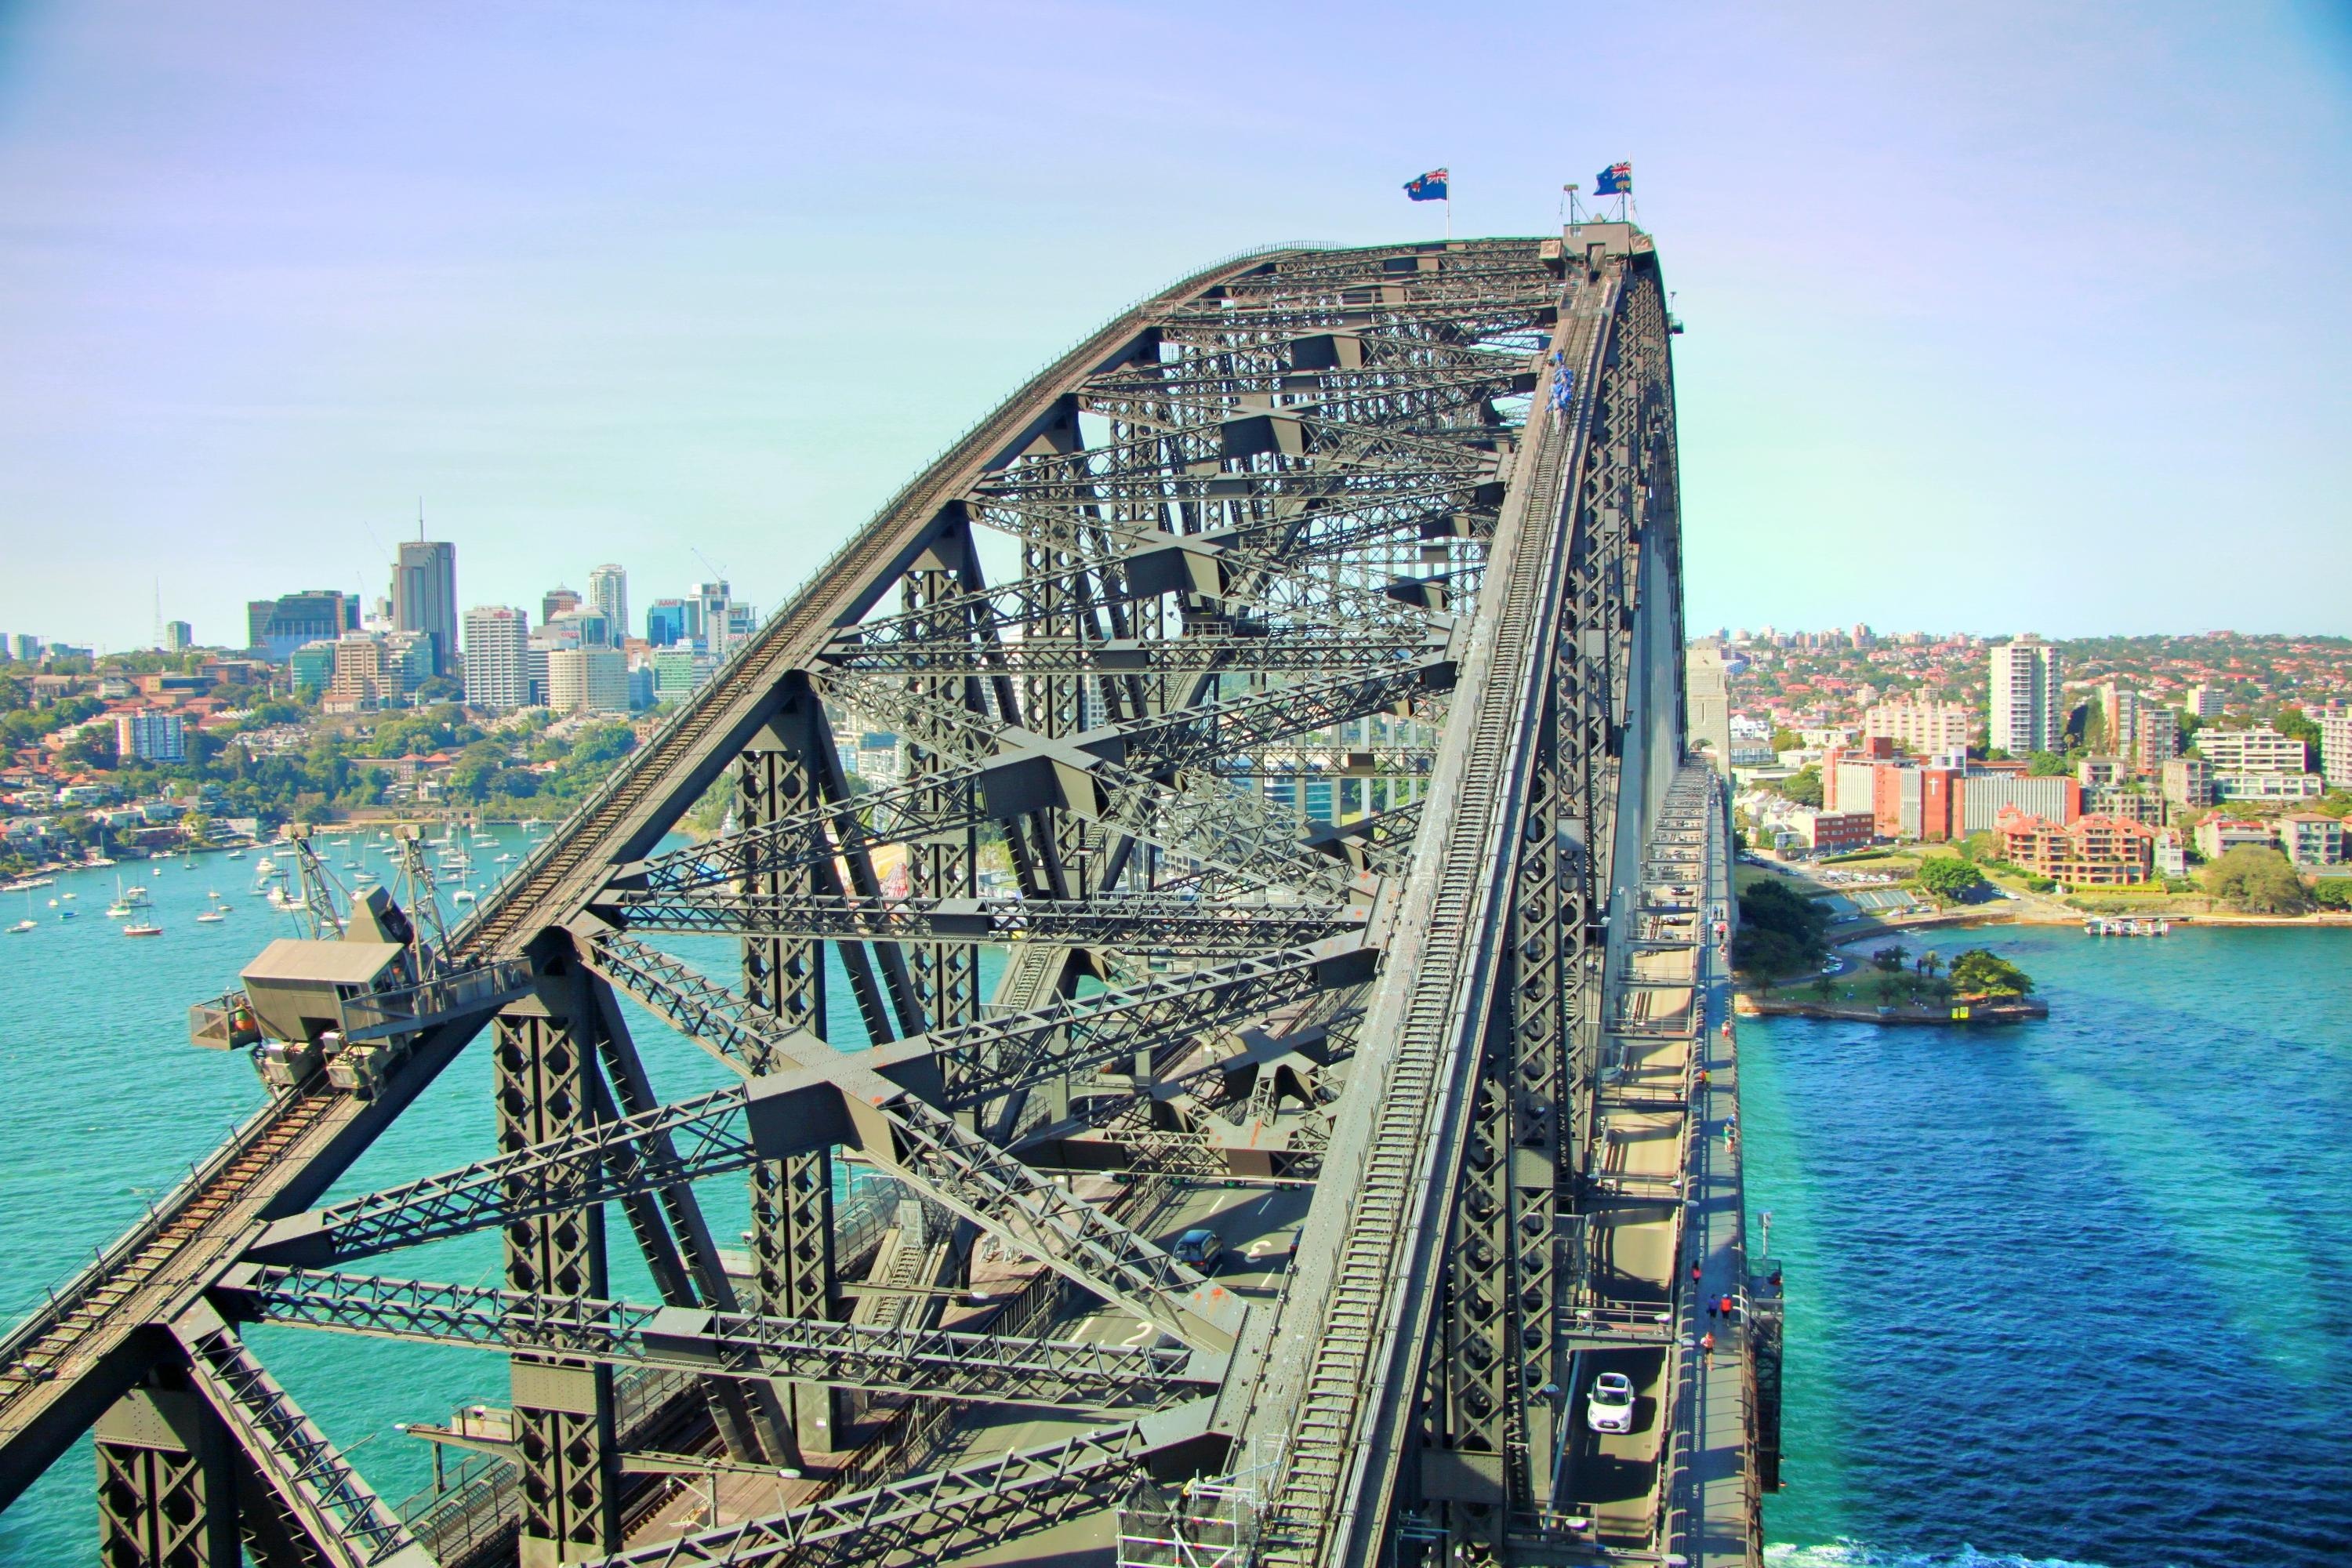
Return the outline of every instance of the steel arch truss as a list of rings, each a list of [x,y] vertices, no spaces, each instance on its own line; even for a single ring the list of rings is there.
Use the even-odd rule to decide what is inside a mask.
[[[237,1452],[290,1553],[341,1563],[419,1563],[458,1545],[379,1500],[254,1361],[234,1325],[256,1321],[498,1351],[511,1359],[513,1424],[465,1508],[509,1521],[529,1561],[745,1564],[937,1561],[1083,1516],[1104,1546],[1113,1508],[1138,1482],[1215,1476],[1260,1559],[1369,1563],[1406,1510],[1486,1557],[1546,1548],[1559,1408],[1584,1279],[1577,1221],[1619,823],[1648,793],[1660,680],[1643,663],[1645,617],[1678,617],[1671,382],[1663,295],[1646,237],[1618,225],[1584,244],[1515,239],[1263,254],[1209,269],[1120,318],[1041,374],[896,497],[443,943],[436,961],[527,973],[490,1023],[499,1145],[477,1163],[322,1205],[320,1195],[485,1020],[444,1026],[362,1094],[305,1083],[173,1202],[174,1295],[138,1237],[8,1341],[0,1365],[0,1476],[43,1466],[164,1346],[211,1413],[180,1448],[104,1447],[109,1539],[185,1558]],[[716,1468],[790,1473],[792,1496],[751,1521],[623,1541],[645,1498],[624,1450],[657,1428]],[[1291,1258],[1245,1287],[1179,1261],[1176,1232],[1258,1188],[1302,1203]],[[724,1061],[740,1081],[676,1101],[657,1095],[624,1019],[624,998]],[[499,1289],[350,1271],[433,1240],[497,1230],[504,1245]],[[716,1179],[749,1181],[751,1222],[731,1274],[698,1195]],[[604,1217],[617,1205],[659,1299],[613,1299]],[[731,805],[723,830],[680,847],[670,832],[714,789]],[[1019,569],[991,581],[982,545],[1017,551]],[[1060,1425],[1012,1436],[999,1409]],[[140,1384],[134,1415],[176,1394]]]

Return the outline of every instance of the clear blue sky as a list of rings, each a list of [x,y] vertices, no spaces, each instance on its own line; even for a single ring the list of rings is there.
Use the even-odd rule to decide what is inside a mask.
[[[1121,304],[1208,258],[1268,240],[1374,241],[1441,233],[1438,208],[1406,204],[1398,186],[1425,167],[1452,166],[1458,233],[1534,233],[1554,223],[1559,184],[1627,157],[1690,331],[1677,343],[1693,625],[1847,623],[2065,633],[2210,628],[2352,633],[2352,22],[2343,5],[1276,5],[531,4],[0,4],[0,629],[143,646],[154,592],[205,640],[240,641],[245,599],[316,584],[383,592],[389,548],[424,499],[432,534],[458,542],[462,601],[521,603],[609,558],[629,565],[636,605],[698,577],[698,545],[763,606],[782,596],[915,467],[1051,354]]]

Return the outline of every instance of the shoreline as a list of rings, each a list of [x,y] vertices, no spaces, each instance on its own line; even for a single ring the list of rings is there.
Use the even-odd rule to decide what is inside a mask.
[[[1966,1027],[1982,1024],[2003,1025],[2047,1018],[2050,1012],[2048,1003],[2031,997],[2003,1002],[1956,1001],[1947,1006],[1931,1007],[1912,1004],[1881,1006],[1858,1003],[1829,1003],[1762,998],[1742,992],[1735,993],[1734,1010],[1738,1016],[1796,1016],[1825,1020],[1927,1026]]]

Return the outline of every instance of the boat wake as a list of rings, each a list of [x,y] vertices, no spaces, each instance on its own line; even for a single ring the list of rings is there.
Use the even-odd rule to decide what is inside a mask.
[[[1984,1552],[1966,1544],[1949,1551],[1906,1551],[1878,1548],[1846,1538],[1830,1543],[1803,1545],[1783,1543],[1768,1545],[1763,1555],[1768,1568],[2105,1568],[2103,1564],[2054,1557],[2030,1557],[2015,1553]],[[2163,1564],[2147,1564],[2144,1568],[2169,1568]]]

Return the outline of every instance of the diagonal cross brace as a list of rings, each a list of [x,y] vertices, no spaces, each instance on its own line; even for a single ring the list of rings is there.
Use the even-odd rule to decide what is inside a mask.
[[[333,1272],[240,1266],[214,1289],[223,1305],[257,1321],[382,1338],[471,1345],[520,1354],[582,1359],[725,1377],[783,1379],[933,1398],[976,1399],[1106,1414],[1150,1410],[1195,1399],[1219,1382],[1223,1361],[1176,1347],[1140,1347],[664,1307]]]
[[[625,1552],[606,1560],[601,1568],[809,1568],[839,1563],[878,1564],[917,1555],[941,1561],[960,1545],[983,1538],[1000,1542],[1083,1508],[1104,1507],[1158,1465],[1184,1471],[1223,1444],[1207,1430],[1211,1402],[1199,1401],[1116,1427],[1090,1431],[1034,1447],[999,1452],[966,1463]]]
[[[171,1330],[189,1358],[191,1378],[303,1531],[306,1544],[334,1568],[431,1568],[431,1560],[397,1518],[241,1342],[233,1330],[211,1306],[200,1302],[172,1323]]]

